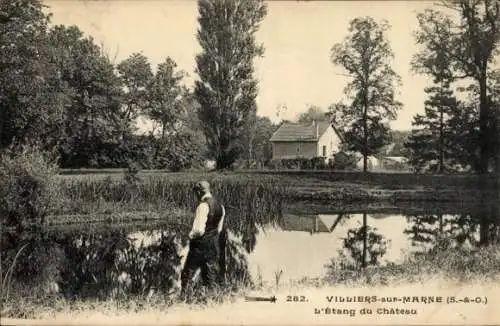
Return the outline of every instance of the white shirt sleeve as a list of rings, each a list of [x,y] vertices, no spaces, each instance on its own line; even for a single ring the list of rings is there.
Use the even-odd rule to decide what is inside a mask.
[[[222,230],[225,216],[225,209],[223,205],[221,205],[222,209],[222,216],[220,222],[219,220],[218,228],[218,232],[219,234]]]
[[[199,204],[196,210],[195,217],[192,228],[191,232],[189,234],[189,238],[192,239],[196,237],[202,236],[204,234],[207,220],[208,219],[209,207],[207,203],[203,203]]]

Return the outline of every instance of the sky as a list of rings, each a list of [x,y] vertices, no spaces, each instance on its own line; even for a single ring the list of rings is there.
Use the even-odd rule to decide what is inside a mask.
[[[267,1],[268,12],[256,36],[258,42],[263,43],[265,50],[264,56],[256,60],[255,75],[259,82],[259,94],[257,98],[258,114],[276,121],[283,119],[292,120],[312,105],[325,109],[331,104],[344,99],[343,90],[348,80],[341,67],[335,66],[330,62],[330,50],[334,44],[342,41],[347,33],[349,21],[356,17],[370,16],[379,21],[384,18],[391,26],[388,36],[394,54],[393,69],[401,76],[403,85],[398,90],[398,99],[404,104],[396,120],[391,122],[391,128],[398,130],[409,130],[414,114],[423,112],[425,96],[424,89],[430,82],[428,77],[412,73],[410,66],[411,56],[419,50],[412,37],[417,25],[416,14],[431,6],[432,2],[426,1]],[[175,60],[179,68],[187,72],[186,86],[192,86],[195,79],[195,56],[202,51],[196,39],[198,10],[196,0],[47,0],[43,2],[52,14],[52,24],[76,25],[87,35],[91,35],[118,63],[135,52],[141,52],[148,57],[154,68],[168,56]],[[277,108],[281,106],[287,107],[277,116]]]

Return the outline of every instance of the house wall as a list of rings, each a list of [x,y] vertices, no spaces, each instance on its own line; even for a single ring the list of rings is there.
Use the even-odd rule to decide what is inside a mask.
[[[318,149],[317,142],[272,142],[273,154],[273,159],[282,159],[302,157],[307,158],[312,158],[318,156]]]
[[[341,140],[335,132],[333,128],[329,127],[320,138],[318,142],[273,142],[273,159],[281,159],[301,157],[308,158],[323,156],[323,146],[326,146],[326,157],[332,157],[334,153],[338,152],[340,148]]]
[[[341,142],[338,136],[332,127],[328,127],[327,129],[320,138],[317,144],[317,150],[318,156],[323,156],[323,146],[326,146],[326,157],[332,157],[334,153],[338,152],[339,151]]]

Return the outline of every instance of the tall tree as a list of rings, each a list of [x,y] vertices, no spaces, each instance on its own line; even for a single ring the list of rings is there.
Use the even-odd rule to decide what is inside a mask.
[[[492,110],[494,118],[494,123],[496,134],[495,140],[496,142],[496,158],[495,156],[497,179],[497,190],[500,197],[500,69],[492,71],[490,80],[491,82],[491,102],[493,106]]]
[[[149,102],[147,112],[149,118],[159,125],[160,131],[160,139],[163,140],[170,132],[174,132],[178,126],[185,109],[185,97],[188,91],[182,83],[185,76],[184,71],[178,71],[176,62],[168,56],[163,63],[159,64],[155,75],[149,86],[147,98]]]
[[[91,37],[87,37],[75,26],[68,27],[60,25],[52,28],[49,35],[50,42],[58,69],[65,86],[69,91],[71,102],[64,111],[64,130],[66,138],[61,150],[62,156],[62,165],[66,167],[113,167],[120,164],[121,159],[115,150],[120,142],[122,121],[121,107],[122,95],[121,81],[115,73],[113,64],[103,54],[100,47],[96,45]]]
[[[200,105],[199,114],[209,149],[216,161],[216,165],[218,169],[230,167],[243,152],[243,144],[250,129],[247,124],[256,111],[256,98],[258,90],[257,82],[253,76],[254,68],[253,63],[255,58],[261,56],[264,51],[263,47],[257,44],[255,36],[260,24],[267,12],[266,6],[262,0],[198,0],[199,17],[198,21],[200,26],[197,35],[198,40],[202,48],[202,53],[196,56],[197,70],[200,80],[195,82],[195,95]]]
[[[124,133],[132,129],[135,122],[139,115],[144,114],[148,106],[147,91],[153,77],[151,66],[147,57],[140,53],[134,53],[117,65],[117,70],[118,72],[125,90],[122,106],[123,121],[125,125],[123,127]]]
[[[167,57],[164,62],[160,63],[147,91],[147,115],[159,128],[159,132],[155,140],[155,152],[153,160],[158,168],[166,168],[177,171],[191,166],[199,162],[203,155],[203,143],[199,141],[200,135],[195,132],[200,128],[194,112],[197,107],[194,97],[183,84],[185,73],[177,69],[177,65],[173,59]]]
[[[491,109],[488,93],[488,73],[494,60],[495,54],[498,53],[500,38],[500,2],[492,0],[461,0],[457,1],[443,0],[441,5],[459,15],[459,19],[455,20],[450,16],[442,12],[430,9],[418,15],[418,23],[419,27],[416,33],[416,43],[422,45],[422,49],[416,57],[424,72],[432,72],[436,64],[436,49],[444,50],[442,55],[449,64],[454,79],[472,78],[479,89],[479,96],[480,164],[477,171],[482,174],[488,172],[491,159],[495,151],[491,140],[495,139]]]
[[[348,105],[338,105],[332,107],[340,111],[332,113],[333,117],[341,116],[344,121],[346,139],[352,145],[352,149],[359,151],[363,154],[363,171],[367,172],[367,157],[386,144],[390,139],[389,127],[383,122],[387,119],[395,119],[402,104],[395,99],[395,91],[400,82],[400,78],[391,67],[391,60],[394,56],[387,38],[386,33],[390,27],[386,21],[378,23],[370,17],[353,19],[349,24],[348,34],[342,43],[335,44],[331,50],[331,60],[333,64],[342,66],[352,79],[345,88],[345,92],[352,102]],[[340,121],[333,121],[335,125]]]
[[[455,113],[458,102],[449,86],[449,82],[439,86],[429,87],[424,90],[430,96],[425,102],[425,114],[416,114],[412,123],[414,128],[408,140],[407,145],[411,153],[410,163],[419,170],[428,165],[431,170],[441,173],[451,168],[454,163],[458,163],[454,154],[458,154],[452,151],[451,140],[453,130],[456,126],[451,125],[450,121]]]
[[[0,1],[0,148],[8,146],[15,141],[22,142],[37,139],[50,148],[61,138],[60,134],[62,117],[65,101],[64,93],[61,88],[60,78],[50,58],[51,50],[47,41],[47,32],[50,17],[43,12],[43,6],[40,0],[13,0],[11,1]]]

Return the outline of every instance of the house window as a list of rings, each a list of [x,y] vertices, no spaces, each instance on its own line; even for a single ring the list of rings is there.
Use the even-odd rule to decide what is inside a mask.
[[[326,157],[326,154],[327,148],[324,144],[322,147],[322,156],[325,157]]]
[[[301,144],[297,145],[297,153],[300,153],[300,145]]]

